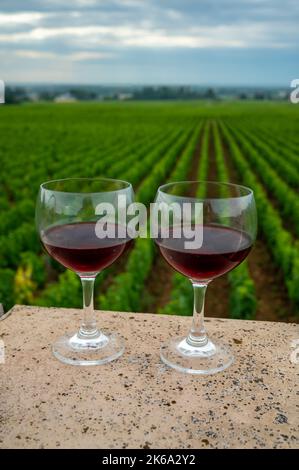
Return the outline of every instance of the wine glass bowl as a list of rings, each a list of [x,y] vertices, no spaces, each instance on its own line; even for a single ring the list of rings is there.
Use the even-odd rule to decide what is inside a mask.
[[[50,181],[42,184],[39,191],[36,207],[36,225],[42,243],[48,254],[65,267],[75,272],[80,277],[83,290],[84,319],[78,332],[70,335],[65,335],[53,344],[53,354],[64,363],[79,365],[89,365],[102,364],[118,358],[124,352],[124,341],[116,335],[101,331],[97,328],[93,306],[93,293],[95,278],[101,271],[109,266],[121,256],[130,240],[126,233],[126,227],[121,227],[115,216],[118,209],[119,195],[125,202],[125,207],[133,202],[134,196],[131,184],[124,181],[101,178],[70,178],[70,179]],[[101,228],[105,226],[106,232],[110,231],[110,236],[105,237],[99,236],[98,225],[104,214],[103,209],[108,206],[113,209],[111,217],[107,216]]]
[[[160,218],[156,242],[162,255],[171,267],[188,278],[192,283],[194,291],[194,301],[193,324],[188,336],[175,338],[161,347],[161,358],[168,365],[180,371],[196,374],[211,374],[226,369],[233,361],[233,355],[227,347],[213,341],[207,336],[204,325],[204,299],[207,286],[213,279],[230,271],[239,265],[248,255],[255,240],[257,227],[256,207],[252,190],[243,186],[227,183],[205,182],[195,181],[170,183],[159,188],[155,200],[156,204],[162,204],[170,211],[174,204],[180,207],[183,216],[186,205],[193,207],[199,206],[200,219],[198,223],[191,214],[193,209],[189,213],[189,219],[182,216],[179,220],[175,216],[166,219],[170,226],[169,231],[163,231],[163,218]],[[194,247],[190,246],[190,234],[201,234],[197,238],[201,242]],[[174,235],[179,224],[181,229],[188,224],[188,231],[182,231],[180,236]]]

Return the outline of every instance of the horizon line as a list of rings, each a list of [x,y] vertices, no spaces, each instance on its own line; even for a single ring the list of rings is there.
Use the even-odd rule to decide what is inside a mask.
[[[90,82],[86,83],[82,82],[63,82],[29,81],[16,81],[4,80],[5,84],[9,86],[10,85],[37,86],[87,86],[108,87],[106,86],[115,87],[161,87],[165,86],[170,87],[192,87],[215,88],[284,88],[290,88],[290,84],[242,84],[238,83],[226,84],[217,83],[211,84],[206,83],[202,84],[190,83],[187,82],[183,83],[175,83],[157,82],[149,83],[119,82],[108,82],[100,83]]]

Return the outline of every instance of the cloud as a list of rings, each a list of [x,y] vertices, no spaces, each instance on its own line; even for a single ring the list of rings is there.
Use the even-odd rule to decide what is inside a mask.
[[[75,52],[65,57],[68,59],[74,61],[83,61],[98,60],[116,58],[116,54],[102,52],[84,51],[78,51],[80,52]]]
[[[36,60],[46,60],[50,59],[53,60],[57,60],[80,61],[85,61],[98,60],[114,58],[116,56],[110,53],[89,51],[79,51],[68,54],[59,54],[51,52],[34,50],[20,49],[12,50],[11,53],[19,57],[24,58]]]
[[[39,42],[57,38],[63,39],[70,38],[76,41],[77,39],[84,40],[84,44],[102,46],[118,47],[169,48],[175,47],[190,48],[231,48],[238,47],[242,48],[251,47],[283,47],[292,45],[289,37],[282,34],[280,38],[273,37],[268,25],[250,23],[242,26],[234,25],[221,25],[212,27],[192,27],[182,35],[180,31],[170,31],[166,29],[150,27],[139,27],[133,28],[128,25],[118,26],[99,26],[95,25],[83,26],[74,26],[55,28],[48,28],[38,27],[25,32],[8,33],[0,34],[0,43]],[[284,24],[277,24],[277,30],[284,32]]]
[[[78,65],[82,62],[90,62],[94,64],[97,60],[106,67],[115,60],[115,66],[131,69],[139,67],[141,62],[150,61],[152,67],[159,63],[159,57],[164,57],[164,66],[180,51],[193,54],[194,60],[198,60],[197,52],[208,51],[212,67],[213,54],[220,50],[222,54],[227,50],[232,58],[235,50],[247,54],[263,50],[274,51],[279,56],[289,50],[294,62],[298,62],[299,26],[299,0],[270,0],[110,0],[34,0],[1,0],[0,11],[0,47],[2,68],[7,72],[15,73],[17,66],[26,60],[32,62],[58,61],[61,66],[62,59]],[[177,60],[177,70],[181,69],[183,57]]]
[[[19,57],[31,59],[55,59],[57,58],[57,54],[53,53],[54,52],[41,51],[21,49],[19,50],[14,50],[9,53],[11,53]]]
[[[46,13],[36,12],[31,12],[9,13],[1,13],[0,11],[0,26],[12,29],[13,28],[17,25],[22,24],[37,24],[43,19],[48,16]]]
[[[296,12],[299,16],[299,3],[292,0],[285,0],[283,8],[278,0],[220,0],[195,0],[171,0],[111,0],[107,1],[85,0],[74,0],[70,2],[63,0],[48,0],[41,2],[30,0],[23,2],[15,0],[2,0],[3,13],[0,12],[0,26],[5,27],[0,34],[0,42],[8,45],[22,41],[36,43],[41,42],[46,49],[48,41],[58,38],[63,46],[66,41],[69,46],[73,42],[75,48],[79,37],[88,44],[101,44],[110,47],[163,47],[208,48],[219,47],[223,48],[240,47],[294,47],[298,44],[299,36]],[[23,8],[32,8],[31,11],[4,11],[16,8],[17,4]]]

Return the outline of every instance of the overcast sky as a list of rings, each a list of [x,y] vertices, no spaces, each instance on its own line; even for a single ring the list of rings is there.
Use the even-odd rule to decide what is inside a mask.
[[[299,77],[299,0],[90,0],[0,0],[0,79],[11,82],[89,83],[93,84],[116,83],[232,85],[280,85],[289,86],[291,80]]]

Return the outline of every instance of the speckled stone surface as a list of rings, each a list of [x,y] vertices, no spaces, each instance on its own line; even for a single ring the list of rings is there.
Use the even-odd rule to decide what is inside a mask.
[[[265,448],[281,448],[298,447],[298,367],[290,359],[292,340],[299,338],[299,325],[248,321],[208,319],[207,326],[211,335],[231,345],[237,360],[229,369],[217,375],[201,377],[178,373],[161,364],[159,357],[159,343],[174,334],[187,332],[191,318],[142,314],[97,312],[98,319],[102,326],[121,333],[126,340],[126,351],[121,359],[106,365],[86,368],[63,365],[52,356],[50,345],[62,332],[77,330],[80,320],[80,311],[63,309],[49,309],[15,306],[10,315],[0,322],[0,336],[5,343],[6,359],[5,364],[0,364],[0,448],[94,448]]]

